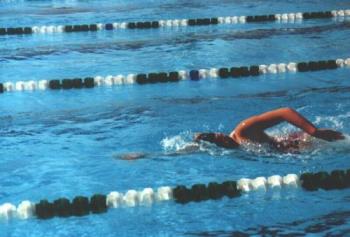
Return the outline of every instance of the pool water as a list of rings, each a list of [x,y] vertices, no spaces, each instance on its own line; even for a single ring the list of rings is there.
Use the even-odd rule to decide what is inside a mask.
[[[258,149],[229,151],[213,147],[202,147],[201,151],[172,155],[190,142],[194,133],[201,131],[219,131],[228,133],[244,118],[280,107],[292,107],[318,126],[350,133],[350,88],[349,67],[335,70],[301,73],[269,74],[241,79],[209,79],[176,83],[103,87],[86,90],[15,92],[0,94],[0,204],[7,202],[17,204],[23,200],[37,201],[44,199],[54,200],[60,197],[72,198],[76,196],[151,187],[185,185],[265,176],[349,168],[350,139],[336,143],[318,142],[314,150],[297,154],[284,154],[262,151]],[[348,40],[350,33],[350,22],[325,19],[292,24],[269,23],[191,27],[171,29],[109,31],[18,36],[0,36],[0,82],[27,80],[58,79],[92,76],[194,69],[215,67],[349,58],[350,46]],[[106,214],[66,218],[0,221],[0,236],[264,236],[350,236],[350,190],[306,192],[300,189],[243,194],[243,197],[182,205],[171,201],[150,206],[110,209]],[[345,0],[278,1],[274,0],[222,1],[93,1],[0,1],[0,27],[68,24],[206,17],[234,15],[256,15],[273,13],[319,11],[350,8],[350,2]],[[119,159],[120,155],[128,152],[143,152],[147,154],[143,159],[128,161]],[[294,130],[290,125],[283,124],[268,131],[273,135],[282,135]]]

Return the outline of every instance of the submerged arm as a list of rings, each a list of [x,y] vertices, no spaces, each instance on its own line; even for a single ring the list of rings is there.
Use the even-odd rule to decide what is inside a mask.
[[[143,152],[134,152],[115,154],[111,155],[116,159],[127,160],[133,160],[144,159],[152,157],[169,156],[177,156],[189,154],[200,151],[199,150],[199,145],[196,143],[189,143],[184,146],[180,148],[175,151],[169,152],[147,152],[149,153]]]

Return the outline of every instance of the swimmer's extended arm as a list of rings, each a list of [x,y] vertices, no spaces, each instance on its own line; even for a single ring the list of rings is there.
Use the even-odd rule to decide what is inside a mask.
[[[272,127],[283,122],[287,122],[301,129],[307,133],[313,135],[317,129],[314,125],[301,115],[294,110],[290,108],[281,108],[272,111],[266,112],[262,114],[255,116],[251,117],[244,121],[246,129],[259,129],[264,130],[268,128]]]
[[[283,122],[287,122],[301,129],[305,132],[312,136],[325,140],[330,141],[342,139],[345,137],[340,133],[332,130],[326,129],[318,129],[310,122],[300,114],[294,110],[290,108],[281,108],[276,110],[270,111],[257,116],[252,117],[244,121],[245,125],[245,129],[254,130],[258,129],[259,130],[264,130],[271,127]]]

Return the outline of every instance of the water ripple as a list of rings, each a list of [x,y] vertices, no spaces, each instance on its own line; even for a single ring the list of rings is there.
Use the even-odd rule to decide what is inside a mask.
[[[223,100],[232,99],[255,99],[278,98],[283,98],[290,99],[301,98],[306,97],[311,95],[309,94],[320,94],[324,95],[326,93],[342,94],[350,92],[350,86],[331,86],[333,87],[310,88],[299,90],[286,90],[270,91],[255,93],[250,93],[240,94],[232,96],[226,96],[200,97],[200,96],[192,98],[175,98],[159,97],[153,98],[154,100],[169,104],[181,104],[185,105],[202,104],[207,103],[211,101]]]
[[[194,42],[213,41],[219,39],[227,41],[231,41],[245,39],[264,39],[277,36],[292,35],[310,35],[311,38],[313,33],[319,33],[337,31],[344,31],[348,30],[350,26],[350,22],[343,22],[326,25],[298,28],[257,29],[241,31],[233,30],[227,30],[223,32],[218,32],[218,30],[205,31],[201,32],[188,32],[177,36],[172,35],[168,37],[154,38],[150,39],[129,41],[117,40],[107,42],[93,43],[78,43],[53,46],[44,46],[33,48],[18,48],[17,50],[9,49],[1,49],[0,53],[7,56],[0,57],[0,60],[24,60],[29,58],[45,56],[57,54],[60,55],[68,52],[89,53],[105,53],[112,50],[118,51],[121,50],[137,50],[150,47],[156,47],[186,45],[196,43]]]
[[[199,232],[189,232],[184,234],[191,236],[204,236],[211,237],[222,236],[220,237],[229,236],[295,236],[304,236],[307,234],[325,234],[328,236],[346,236],[350,233],[350,228],[337,230],[337,227],[344,225],[350,221],[350,211],[337,211],[325,215],[308,219],[286,223],[279,224],[268,226],[258,226],[249,228],[243,231],[226,231],[226,230]]]

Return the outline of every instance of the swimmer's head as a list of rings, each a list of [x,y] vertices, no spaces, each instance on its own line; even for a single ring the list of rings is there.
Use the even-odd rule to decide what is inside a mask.
[[[237,148],[240,145],[230,137],[222,133],[196,133],[194,139],[196,142],[203,141],[213,143],[220,147],[231,149]]]

